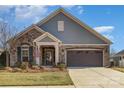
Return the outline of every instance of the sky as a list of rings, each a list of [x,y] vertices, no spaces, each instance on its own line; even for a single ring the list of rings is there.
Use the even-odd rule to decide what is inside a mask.
[[[88,5],[90,6],[81,5],[75,6],[77,5],[71,5],[51,6],[29,6],[31,5],[23,6],[2,6],[1,4],[0,9],[0,21],[2,21],[6,22],[11,25],[17,28],[19,33],[20,31],[24,30],[23,29],[31,25],[36,23],[44,18],[52,12],[61,7],[63,8],[70,13],[92,28],[112,41],[114,43],[111,45],[111,49],[113,49],[117,52],[123,49],[124,49],[124,33],[123,29],[124,27],[124,6],[108,6],[106,5],[102,6]]]

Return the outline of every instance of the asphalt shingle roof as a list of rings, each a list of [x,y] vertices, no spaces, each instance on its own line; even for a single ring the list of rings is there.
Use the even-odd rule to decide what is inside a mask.
[[[121,51],[116,54],[116,56],[123,55],[124,55],[124,50]]]

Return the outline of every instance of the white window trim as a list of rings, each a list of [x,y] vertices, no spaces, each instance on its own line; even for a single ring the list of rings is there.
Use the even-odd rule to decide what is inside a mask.
[[[57,21],[58,29],[59,32],[63,32],[64,30],[64,21]]]

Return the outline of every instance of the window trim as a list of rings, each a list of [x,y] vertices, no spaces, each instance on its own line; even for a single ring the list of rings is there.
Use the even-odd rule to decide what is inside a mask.
[[[64,21],[60,21],[62,20],[58,21],[57,20],[58,32],[63,32],[64,30]],[[63,26],[60,26],[61,25]]]
[[[21,48],[21,60],[23,63],[23,55],[22,51],[24,50],[28,50],[28,62],[29,60],[29,45],[22,45]],[[23,49],[23,47],[27,47],[27,49]]]

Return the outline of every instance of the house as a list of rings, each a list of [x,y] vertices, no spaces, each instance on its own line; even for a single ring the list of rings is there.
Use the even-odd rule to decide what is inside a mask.
[[[58,62],[63,62],[69,67],[85,67],[83,66],[92,67],[98,67],[107,66],[110,64],[109,61],[109,50],[111,42],[111,41],[104,37],[84,23],[72,15],[62,8],[60,8],[55,11],[42,20],[37,23],[30,26],[20,33],[16,35],[14,39],[9,40],[10,50],[10,66],[12,66],[17,62],[23,62],[27,61],[28,62],[35,62],[37,65],[42,66],[48,66],[57,65]]]
[[[124,67],[124,50],[121,51],[112,56],[112,58],[111,58],[114,63],[115,66]]]

